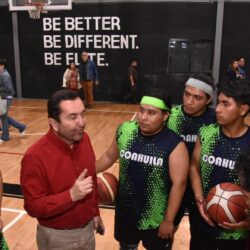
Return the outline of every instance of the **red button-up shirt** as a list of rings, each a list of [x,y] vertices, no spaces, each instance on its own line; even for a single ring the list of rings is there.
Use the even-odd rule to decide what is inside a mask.
[[[99,215],[98,202],[96,185],[95,156],[88,136],[85,132],[83,138],[80,142],[74,144],[72,149],[51,130],[49,132],[29,148],[22,159],[21,176],[21,185],[24,197],[24,206],[29,215],[37,218],[40,224],[47,227],[63,229],[67,228],[70,229],[77,228],[85,224],[95,216]],[[95,187],[91,193],[81,200],[73,202],[70,195],[70,189],[78,177],[85,168],[88,170],[88,175],[92,176]]]

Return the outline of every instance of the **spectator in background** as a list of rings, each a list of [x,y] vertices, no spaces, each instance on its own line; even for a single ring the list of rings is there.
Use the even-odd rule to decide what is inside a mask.
[[[90,60],[87,52],[83,51],[81,55],[81,59],[79,67],[80,79],[82,85],[85,98],[85,104],[86,108],[90,109],[93,107],[94,101],[93,90],[94,82],[97,86],[99,83],[99,76],[97,67],[94,61]]]
[[[18,122],[9,116],[8,117],[8,112],[9,108],[11,105],[14,93],[14,90],[12,80],[10,75],[6,68],[7,63],[6,59],[0,59],[0,94],[2,99],[6,99],[7,101],[7,112],[3,115],[0,118],[1,118],[2,126],[2,136],[0,140],[0,143],[2,143],[9,140],[9,125],[10,125],[19,130],[20,134],[24,134],[25,133],[26,125],[23,124]]]
[[[136,59],[133,59],[131,62],[130,66],[128,68],[128,80],[130,91],[129,93],[125,95],[124,99],[125,103],[129,103],[132,102],[134,104],[138,103],[137,102],[137,87],[138,74],[137,69],[138,63]]]
[[[228,70],[226,74],[228,76],[229,80],[243,79],[243,77],[240,73],[238,67],[238,62],[235,58],[234,60],[232,60],[229,66]]]
[[[239,57],[237,61],[238,63],[238,70],[242,77],[242,78],[246,78],[245,65],[245,60],[242,56],[240,59]]]
[[[80,86],[79,85],[80,81],[79,72],[78,68],[77,68],[75,63],[72,60],[69,65],[65,72],[64,71],[63,79],[63,83],[62,87],[65,88],[72,89],[70,90],[76,91],[78,90]]]

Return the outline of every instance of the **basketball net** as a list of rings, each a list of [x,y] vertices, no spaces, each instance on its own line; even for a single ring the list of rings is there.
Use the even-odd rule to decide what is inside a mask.
[[[46,13],[46,11],[44,9],[44,2],[36,2],[34,3],[29,2],[25,3],[25,6],[29,6],[33,7],[32,9],[28,9],[29,15],[31,19],[40,19],[40,14],[42,13]]]

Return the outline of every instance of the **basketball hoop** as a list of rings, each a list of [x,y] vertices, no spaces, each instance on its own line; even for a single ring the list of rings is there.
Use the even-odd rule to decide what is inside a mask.
[[[46,11],[44,11],[44,2],[39,2],[31,3],[33,2],[29,2],[25,3],[25,6],[29,6],[33,8],[28,9],[29,15],[31,19],[40,19],[40,14],[42,13],[46,13]]]

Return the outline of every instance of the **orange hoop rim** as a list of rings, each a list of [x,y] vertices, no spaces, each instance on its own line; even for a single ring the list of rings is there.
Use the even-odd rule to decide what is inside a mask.
[[[42,10],[44,6],[44,2],[34,2],[36,3],[32,2],[27,2],[26,1],[25,6],[32,6],[36,7],[37,10]]]

